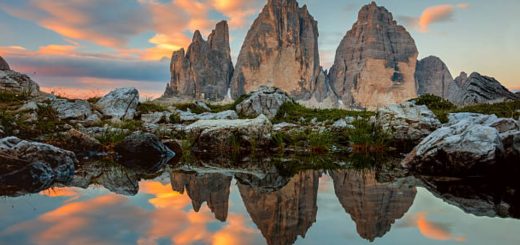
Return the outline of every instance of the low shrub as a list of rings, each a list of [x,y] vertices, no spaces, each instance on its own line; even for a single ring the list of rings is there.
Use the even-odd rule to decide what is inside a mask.
[[[299,123],[302,118],[307,122],[312,120],[312,119],[316,118],[318,122],[322,122],[326,121],[333,122],[348,116],[352,116],[357,117],[359,116],[367,118],[375,114],[373,112],[365,111],[349,111],[341,109],[315,109],[307,108],[297,103],[287,102],[282,105],[279,110],[276,116],[273,120],[273,123],[287,122],[294,123]]]

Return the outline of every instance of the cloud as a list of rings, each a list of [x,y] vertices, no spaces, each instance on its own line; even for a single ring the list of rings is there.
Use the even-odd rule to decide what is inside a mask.
[[[103,46],[116,48],[127,45],[130,38],[146,31],[150,29],[149,14],[137,4],[128,4],[128,0],[113,0],[109,1],[101,0],[94,0],[84,1],[80,0],[58,1],[34,0],[24,0],[18,5],[9,2],[0,4],[0,8],[9,14],[19,18],[32,21],[45,28],[53,31],[67,38],[88,41]],[[117,8],[117,13],[113,12]]]
[[[431,24],[443,22],[453,21],[454,12],[458,9],[465,9],[469,8],[469,4],[465,3],[461,3],[454,5],[446,4],[433,6],[426,8],[419,17],[415,17],[403,16],[399,17],[401,21],[402,21],[408,25],[413,27],[417,29],[421,32],[428,32]]]
[[[463,241],[466,239],[461,236],[454,236],[445,225],[440,224],[432,222],[427,219],[427,214],[424,212],[420,212],[416,214],[416,224],[419,231],[424,237],[434,240],[445,241],[453,240],[456,241]]]
[[[229,18],[229,24],[231,28],[239,28],[244,27],[247,22],[248,18],[256,13],[258,9],[263,2],[256,0],[211,0],[210,2],[214,9],[218,11]]]

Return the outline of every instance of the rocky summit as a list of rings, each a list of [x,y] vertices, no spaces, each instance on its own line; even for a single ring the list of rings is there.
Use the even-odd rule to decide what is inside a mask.
[[[188,48],[187,52],[183,49],[174,52],[172,56],[170,68],[171,72],[171,80],[165,92],[165,97],[177,96],[200,99],[217,100],[223,100],[227,94],[229,82],[233,73],[233,65],[231,59],[229,41],[229,29],[226,21],[222,21],[217,24],[215,29],[209,36],[206,42],[199,31],[195,32],[192,42]]]
[[[417,96],[414,74],[416,67],[418,52],[414,41],[404,27],[397,24],[392,15],[387,9],[378,6],[373,2],[360,10],[357,21],[343,39],[336,52],[335,62],[330,72],[330,81],[336,92],[345,105],[369,108],[374,108],[394,103],[399,103]]]
[[[15,71],[11,69],[7,62],[0,56],[0,90],[13,93],[20,94],[24,94],[34,96],[38,95],[40,93],[40,89],[39,85],[35,82],[28,76],[24,74]]]
[[[456,98],[455,103],[459,105],[468,105],[486,103],[490,103],[501,102],[507,100],[515,100],[520,99],[520,97],[510,91],[494,78],[482,75],[476,72],[473,73],[468,77],[466,73],[462,72],[455,80],[456,84],[460,87],[460,92],[454,97]]]
[[[309,99],[315,88],[315,84],[320,72],[318,45],[318,30],[317,23],[308,11],[306,5],[300,8],[296,0],[268,0],[267,4],[254,22],[247,35],[240,52],[231,84],[232,95],[236,97],[252,91],[263,85],[278,87],[297,99]]]
[[[0,56],[0,70],[10,70],[10,68],[7,62]]]
[[[418,61],[416,70],[417,90],[418,95],[430,94],[438,96],[452,101],[456,101],[456,96],[460,89],[454,80],[448,68],[444,62],[439,58],[435,56],[430,56]]]

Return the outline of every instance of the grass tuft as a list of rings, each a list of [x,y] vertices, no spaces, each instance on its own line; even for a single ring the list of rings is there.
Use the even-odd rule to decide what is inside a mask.
[[[350,111],[339,109],[313,109],[307,108],[299,104],[291,102],[287,102],[282,105],[272,123],[279,123],[283,122],[294,123],[299,123],[302,118],[307,122],[315,118],[320,122],[329,121],[331,123],[348,116],[353,116],[355,117],[360,116],[366,118],[375,114],[373,112],[363,111]]]

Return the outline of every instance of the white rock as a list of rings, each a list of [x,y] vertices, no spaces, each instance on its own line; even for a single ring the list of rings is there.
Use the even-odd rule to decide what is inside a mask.
[[[96,104],[96,105],[104,115],[110,117],[123,120],[126,119],[131,120],[136,116],[137,112],[137,108],[139,101],[139,92],[134,88],[120,88],[111,92],[100,99]]]
[[[421,173],[430,174],[437,174],[460,175],[470,174],[479,169],[492,166],[498,157],[505,151],[498,131],[494,128],[487,126],[476,124],[469,120],[463,120],[453,125],[444,127],[435,131],[421,142],[406,158],[403,162],[403,166],[413,169]]]
[[[92,109],[89,102],[81,100],[77,100],[73,102],[63,99],[56,99],[51,102],[52,108],[57,111],[60,119],[75,119],[82,120],[86,119],[92,115]]]
[[[186,132],[198,136],[196,145],[202,149],[213,149],[219,146],[225,146],[229,147],[230,140],[238,138],[244,141],[248,142],[252,145],[264,146],[269,144],[271,139],[272,125],[268,118],[263,115],[261,115],[254,119],[230,120],[200,120],[190,125],[185,128]]]
[[[234,111],[229,110],[217,113],[206,112],[201,114],[195,114],[195,113],[178,110],[177,112],[180,116],[181,122],[192,122],[200,120],[234,120],[239,118],[237,113]]]
[[[248,98],[243,101],[236,106],[236,110],[238,114],[243,115],[249,117],[256,117],[262,114],[266,116],[270,119],[272,119],[277,115],[278,111],[283,104],[287,102],[294,102],[286,93],[279,89],[265,86],[261,86],[257,91],[250,93]]]
[[[143,114],[141,115],[141,119],[144,123],[153,124],[157,124],[163,122],[167,122],[169,121],[169,117],[173,114],[170,112],[156,112],[148,114]]]
[[[433,113],[433,112],[423,105],[416,105],[412,102],[407,102],[397,105],[392,105],[382,108],[377,111],[377,122],[386,130],[393,132],[395,139],[400,140],[419,141],[441,126],[440,122]]]

